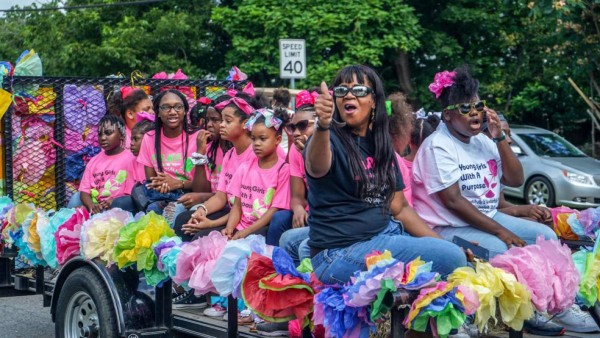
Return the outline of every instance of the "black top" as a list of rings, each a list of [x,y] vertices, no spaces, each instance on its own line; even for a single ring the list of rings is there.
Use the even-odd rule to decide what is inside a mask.
[[[357,242],[367,241],[384,230],[390,222],[389,210],[384,209],[387,205],[386,196],[386,188],[372,187],[365,199],[361,199],[356,183],[352,176],[347,154],[344,150],[341,141],[334,133],[330,132],[330,141],[332,153],[332,161],[330,171],[324,176],[320,178],[313,178],[307,173],[309,215],[308,222],[310,226],[309,239],[308,243],[311,247],[321,249],[346,247]],[[355,136],[354,141],[359,145],[363,164],[367,169],[367,176],[370,176],[373,163],[374,143],[370,138]],[[395,191],[402,191],[404,187],[402,176],[397,165],[393,165],[396,178]]]

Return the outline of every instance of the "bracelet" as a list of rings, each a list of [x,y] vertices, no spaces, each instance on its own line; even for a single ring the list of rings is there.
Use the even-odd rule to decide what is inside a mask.
[[[326,126],[328,127],[323,127],[318,123],[316,123],[316,130],[321,131],[328,131],[330,129],[331,125]]]
[[[185,183],[182,179],[181,181],[182,185],[181,190],[184,190],[185,188]]]
[[[190,208],[190,211],[195,211],[199,208],[202,208],[205,212],[206,215],[208,215],[208,211],[206,207],[202,202],[201,204],[199,204],[195,205]]]
[[[202,154],[194,152],[190,158],[191,163],[197,166],[205,165],[209,163],[209,159],[208,159],[207,155]]]
[[[506,135],[503,131],[501,135],[501,136],[497,138],[493,138],[494,143],[496,143],[496,144],[506,139]]]

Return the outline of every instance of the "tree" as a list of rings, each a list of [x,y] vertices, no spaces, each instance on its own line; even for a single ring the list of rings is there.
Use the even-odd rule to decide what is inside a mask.
[[[421,31],[411,7],[398,0],[377,0],[365,2],[347,1],[326,2],[259,0],[243,0],[235,2],[235,6],[219,6],[213,10],[212,19],[216,25],[221,26],[231,39],[231,46],[225,55],[226,65],[235,64],[261,85],[272,85],[279,84],[279,59],[278,40],[284,38],[301,38],[306,40],[307,56],[307,79],[299,85],[315,84],[323,80],[330,80],[339,69],[348,64],[363,63],[381,68],[390,56],[394,59],[403,53],[412,51],[419,46],[419,38]]]
[[[44,63],[45,75],[68,76],[103,76],[119,73],[130,74],[134,69],[150,75],[163,70],[172,71],[181,68],[189,75],[197,78],[207,76],[223,66],[223,52],[222,33],[210,23],[210,13],[214,3],[209,0],[193,0],[182,2],[169,1],[164,3],[130,6],[91,8],[81,10],[26,12],[11,13],[0,20],[0,59],[15,60],[22,50],[34,48],[40,55]],[[68,0],[63,5],[68,6],[95,3],[111,3],[116,1],[94,0]],[[43,7],[56,7],[60,3],[55,0]]]

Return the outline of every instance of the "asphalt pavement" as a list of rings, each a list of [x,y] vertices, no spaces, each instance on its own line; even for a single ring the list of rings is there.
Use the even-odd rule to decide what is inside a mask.
[[[7,338],[43,338],[54,337],[54,323],[52,322],[49,308],[43,308],[42,295],[36,295],[32,293],[16,291],[12,288],[0,288],[0,337]]]

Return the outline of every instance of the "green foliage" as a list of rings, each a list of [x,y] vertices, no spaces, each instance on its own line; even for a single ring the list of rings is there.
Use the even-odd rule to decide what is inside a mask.
[[[137,69],[148,75],[164,70],[172,72],[181,67],[188,76],[199,77],[205,76],[224,66],[219,55],[222,51],[222,35],[217,29],[213,30],[210,21],[210,13],[213,3],[209,0],[194,0],[182,2],[168,2],[158,5],[152,5],[94,8],[81,10],[10,13],[6,18],[0,18],[0,59],[14,61],[22,50],[32,48],[36,50],[43,59],[45,75],[67,76],[104,76],[120,72],[126,75]],[[91,1],[81,1],[71,0],[64,2],[66,6],[81,4],[116,2],[99,0]],[[44,6],[55,7],[60,3],[54,1]]]
[[[567,133],[576,131],[581,127],[571,121],[586,119],[586,106],[566,81],[569,76],[583,88],[596,88],[593,96],[600,96],[598,81],[600,74],[600,2],[577,0],[491,0],[487,1],[465,0],[444,1],[430,0],[303,1],[297,0],[198,0],[180,1],[172,0],[157,4],[61,11],[9,13],[0,19],[0,60],[14,61],[22,50],[33,48],[41,54],[46,75],[75,76],[102,76],[139,70],[148,75],[164,70],[172,72],[179,68],[192,77],[217,76],[223,79],[232,65],[237,65],[259,86],[288,85],[279,76],[278,40],[282,38],[301,38],[307,40],[307,79],[298,83],[298,87],[311,87],[323,80],[330,81],[339,69],[348,64],[363,63],[372,65],[382,74],[388,93],[402,89],[410,91],[407,81],[415,91],[407,93],[417,108],[422,106],[429,110],[440,110],[427,88],[436,72],[468,63],[481,83],[480,96],[486,99],[491,107],[509,116],[511,121],[561,129]],[[123,0],[55,0],[43,6],[118,2]],[[409,71],[399,66],[401,51],[408,55]]]
[[[411,51],[419,46],[420,27],[412,9],[400,0],[341,1],[314,2],[294,0],[288,1],[266,0],[244,0],[237,2],[237,8],[223,6],[213,9],[212,20],[224,30],[231,38],[231,47],[225,55],[226,64],[237,64],[245,73],[252,74],[257,83],[271,85],[270,81],[278,82],[279,72],[279,38],[302,38],[306,40],[307,56],[307,79],[299,85],[304,86],[314,85],[323,80],[330,81],[338,70],[347,64],[364,63],[380,68],[386,59],[386,54],[401,51]]]

